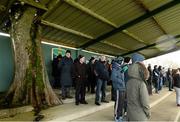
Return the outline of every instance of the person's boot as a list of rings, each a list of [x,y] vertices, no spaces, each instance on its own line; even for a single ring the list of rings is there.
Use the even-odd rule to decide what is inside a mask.
[[[105,100],[101,100],[101,102],[108,103],[110,102],[108,101],[104,99]]]
[[[79,102],[75,102],[75,105],[79,105]]]
[[[74,97],[69,95],[65,98],[73,99],[72,98]]]
[[[96,102],[94,103],[98,106],[102,105],[98,102]]]
[[[86,101],[82,101],[79,103],[84,104],[88,104],[88,102]]]
[[[62,100],[65,100],[67,98],[64,96],[62,96]]]

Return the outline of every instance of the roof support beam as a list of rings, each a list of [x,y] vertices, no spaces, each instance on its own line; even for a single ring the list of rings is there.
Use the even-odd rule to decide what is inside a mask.
[[[130,50],[126,48],[124,48],[120,46],[114,44],[106,41],[107,42],[101,42],[103,43],[114,47],[124,51],[128,51],[129,53]],[[145,55],[139,52],[141,54],[145,56],[146,57]]]
[[[77,2],[73,0],[64,0],[65,2],[76,8],[77,8],[82,11],[99,20],[111,26],[115,29],[118,28],[118,25],[117,25],[103,17],[102,16],[95,13],[91,10],[83,6]],[[131,35],[133,34],[128,33],[126,30],[121,33],[123,33],[140,42],[146,44],[145,42],[139,39],[137,38],[139,37],[134,38],[136,37]]]
[[[46,6],[39,2],[37,2],[33,0],[18,0],[27,4],[35,7],[46,11],[48,10],[46,7]]]
[[[44,20],[43,21],[42,19],[41,24],[55,28],[69,33],[79,36],[84,37],[89,39],[93,39],[93,37],[85,34],[78,31],[73,30],[60,25],[55,24]]]
[[[110,42],[104,41],[105,42],[101,42],[103,43],[117,48],[124,51],[131,51],[127,49],[117,45]]]
[[[111,31],[95,39],[92,39],[94,40],[88,42],[81,46],[80,47],[80,48],[84,48],[82,49],[89,47],[90,45],[94,45],[94,44],[99,42],[119,32],[138,23],[157,14],[163,11],[176,5],[180,3],[180,1],[179,0],[175,0],[173,1],[168,3],[162,6],[147,13],[127,23],[119,27],[118,28]]]
[[[154,46],[162,44],[167,42],[171,40],[168,39],[164,39],[166,40],[159,41],[159,42],[148,45],[141,48],[139,48],[135,50],[130,51],[127,53],[125,53],[119,56],[125,56],[136,52],[141,51],[148,48],[154,47]],[[177,36],[173,37],[177,39],[180,38],[180,35],[176,35]],[[175,42],[178,43],[179,43],[179,41]]]
[[[101,21],[114,27],[117,28],[118,26],[105,18],[95,13],[91,10],[85,7],[78,3],[74,0],[64,0],[65,2],[74,7],[92,16],[93,17],[99,19],[97,20],[101,20]]]
[[[52,12],[60,5],[60,0],[55,0],[57,1],[52,1],[48,3],[49,7],[48,6],[48,10],[42,17],[42,19],[44,19]],[[50,5],[49,6],[49,4],[50,4]]]
[[[138,5],[148,13],[149,12],[150,12],[149,8],[143,3],[144,2],[140,0],[136,0],[137,4],[140,4]],[[157,26],[161,29],[164,34],[168,34],[167,33],[159,23],[155,16],[152,16],[152,18]]]
[[[149,44],[148,43],[144,41],[135,35],[126,30],[121,31],[125,34],[138,41],[145,44]]]

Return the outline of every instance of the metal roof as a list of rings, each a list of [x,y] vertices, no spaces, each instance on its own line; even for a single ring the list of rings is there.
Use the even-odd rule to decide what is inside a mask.
[[[159,49],[162,47],[156,45],[162,45],[164,40],[160,40],[161,42],[159,44],[159,37],[166,35],[171,35],[178,41],[172,44],[176,45],[173,50],[178,50],[180,46],[179,42],[180,28],[180,0],[39,0],[41,3],[31,4],[38,8],[46,10],[46,12],[42,15],[42,19],[41,23],[42,27],[42,35],[41,37],[43,41],[51,42],[64,45],[88,50],[112,55],[127,55],[136,51],[142,54],[148,58],[152,57],[169,52],[169,49],[165,50]],[[1,4],[0,8],[3,8],[3,6],[7,6],[8,3],[4,1]],[[19,0],[29,4],[34,0]],[[3,15],[3,10],[0,9],[0,15]],[[8,0],[12,2],[14,0]]]

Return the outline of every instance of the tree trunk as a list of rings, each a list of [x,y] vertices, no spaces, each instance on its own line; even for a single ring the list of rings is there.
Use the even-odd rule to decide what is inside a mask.
[[[46,105],[50,106],[57,105],[62,103],[61,101],[56,95],[52,89],[50,85],[42,55],[41,43],[39,39],[40,30],[38,26],[34,22],[34,18],[36,13],[36,9],[32,7],[26,5],[26,9],[22,12],[22,14],[18,19],[11,15],[11,24],[12,22],[10,33],[12,40],[12,44],[14,52],[15,66],[15,72],[13,82],[7,94],[7,100],[10,105],[23,105],[32,104],[32,105],[35,109],[39,109],[43,106],[41,105]]]

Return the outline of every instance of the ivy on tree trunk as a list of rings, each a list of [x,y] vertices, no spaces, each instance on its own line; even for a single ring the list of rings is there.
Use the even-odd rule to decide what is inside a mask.
[[[61,101],[56,95],[52,89],[51,85],[50,85],[45,66],[43,59],[40,38],[40,26],[36,23],[34,21],[34,17],[37,12],[36,8],[28,6],[26,6],[24,10],[20,12],[21,14],[16,13],[10,16],[11,20],[11,24],[10,35],[12,39],[12,45],[14,53],[15,65],[15,69],[14,78],[6,97],[9,104],[13,106],[22,105],[32,104],[34,108],[39,110],[43,105],[54,106],[52,105],[57,105],[62,103]]]

